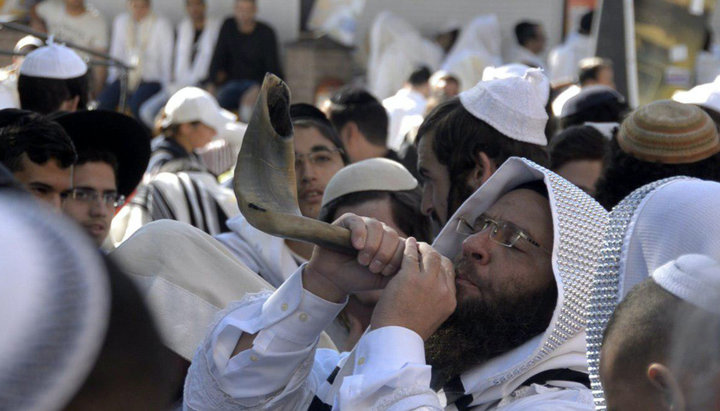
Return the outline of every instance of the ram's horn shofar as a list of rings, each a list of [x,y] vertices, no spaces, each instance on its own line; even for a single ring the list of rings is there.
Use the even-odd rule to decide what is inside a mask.
[[[239,207],[241,212],[251,225],[262,231],[275,236],[312,243],[322,247],[349,253],[355,253],[350,241],[350,233],[347,229],[302,216],[298,207],[296,182],[294,166],[295,162],[292,125],[289,113],[290,93],[286,84],[275,75],[266,74],[252,116],[246,131],[236,165],[233,184]]]

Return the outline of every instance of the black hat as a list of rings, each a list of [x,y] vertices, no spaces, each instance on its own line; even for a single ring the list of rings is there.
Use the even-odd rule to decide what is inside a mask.
[[[129,196],[140,182],[147,167],[151,153],[150,142],[150,136],[146,129],[136,120],[119,112],[100,110],[92,110],[58,114],[52,119],[63,127],[75,144],[76,150],[80,153],[88,149],[111,152],[116,158],[118,163],[117,181],[119,194]]]
[[[594,85],[585,87],[578,94],[567,101],[562,109],[561,118],[571,116],[589,110],[594,110],[601,106],[610,107],[614,109],[619,113],[627,110],[628,106],[623,95],[611,88],[603,85]]]
[[[295,103],[290,106],[290,116],[292,121],[300,120],[305,119],[313,120],[320,123],[332,128],[332,126],[330,122],[324,113],[314,106],[310,104],[302,103]]]

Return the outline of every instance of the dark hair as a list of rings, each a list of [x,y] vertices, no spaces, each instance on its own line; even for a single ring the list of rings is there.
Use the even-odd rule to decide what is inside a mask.
[[[69,167],[76,162],[76,152],[73,142],[62,127],[58,124],[36,113],[20,110],[9,109],[0,111],[0,162],[12,172],[21,171],[22,167],[21,159],[23,154],[27,155],[32,162],[39,164],[44,164],[51,159],[57,160],[61,168]]]
[[[603,136],[601,132],[591,126],[583,125],[585,126],[574,126],[566,129],[553,138],[548,148],[549,155],[551,160],[550,169],[556,171],[568,162],[580,160],[604,160],[610,142]]]
[[[385,199],[389,199],[391,204],[392,216],[395,223],[406,235],[414,237],[419,241],[424,241],[426,242],[431,240],[430,228],[430,221],[428,217],[423,215],[420,209],[421,199],[422,193],[419,187],[413,190],[401,191],[368,191],[349,193],[333,200],[321,208],[318,219],[330,223],[334,221],[337,210],[342,207],[350,207],[359,205],[369,201]]]
[[[591,10],[583,15],[582,15],[578,29],[579,34],[589,35],[591,31],[594,14],[594,10]]]
[[[360,131],[372,145],[385,146],[387,142],[388,124],[388,115],[385,109],[382,105],[374,96],[364,89],[351,86],[343,88],[334,95],[331,99],[331,107],[329,117],[330,121],[338,132],[349,122],[354,122]]]
[[[612,69],[612,61],[608,59],[596,57],[582,59],[579,63],[579,73],[578,71],[579,82],[581,86],[590,80],[597,80],[599,72],[603,69]]]
[[[546,186],[543,180],[532,180],[534,181],[527,182],[515,187],[511,191],[523,189],[532,191],[536,193],[549,201],[549,194]]]
[[[169,351],[163,344],[148,309],[135,285],[109,259],[104,258],[108,272],[111,296],[109,319],[103,345],[93,368],[67,409],[92,409],[101,403],[112,401],[135,401],[134,405],[128,405],[128,409],[141,404],[149,409],[163,409],[171,405],[174,387],[178,374]]]
[[[18,89],[21,107],[24,109],[33,111],[43,114],[49,114],[59,110],[63,102],[79,96],[78,109],[84,109],[88,106],[89,95],[88,74],[79,77],[66,80],[27,76],[21,74],[18,79]]]
[[[617,98],[608,98],[603,101],[599,101],[595,104],[588,105],[584,108],[572,114],[560,117],[561,130],[575,125],[581,125],[587,122],[611,122],[620,123],[628,113],[629,107],[625,101],[621,101]]]
[[[334,128],[323,122],[309,118],[302,118],[297,120],[292,120],[293,127],[304,128],[314,128],[324,137],[329,140],[337,149],[338,147],[344,165],[350,164],[350,161],[343,144]]]
[[[549,161],[547,153],[543,147],[538,145],[515,140],[504,135],[484,121],[475,117],[464,108],[459,98],[455,97],[439,105],[428,115],[419,128],[416,140],[417,145],[426,133],[431,133],[435,136],[432,147],[433,151],[439,162],[447,167],[452,180],[461,181],[466,181],[468,174],[476,165],[478,161],[478,152],[483,152],[499,166],[511,156],[525,157],[543,166],[548,166]]]
[[[640,160],[624,152],[620,147],[615,137],[611,142],[603,173],[597,185],[597,193],[596,198],[600,204],[609,210],[617,204],[634,190],[654,181],[674,176],[686,176],[715,181],[720,181],[720,152],[708,158],[693,163],[679,164],[665,164]]]
[[[611,339],[618,345],[618,355],[614,362],[623,365],[622,373],[626,376],[630,373],[637,372],[647,366],[651,358],[659,360],[667,355],[671,342],[670,336],[674,328],[674,314],[679,309],[683,302],[663,289],[651,279],[648,278],[633,288],[616,308],[607,324],[603,334],[603,346],[613,336],[620,337]]]
[[[408,82],[413,86],[420,86],[429,82],[431,75],[430,69],[426,66],[421,66],[423,67],[416,68],[411,74],[408,79]]]
[[[537,29],[539,28],[539,24],[529,21],[522,21],[515,26],[514,30],[517,41],[521,46],[525,46],[529,42],[537,37]]]
[[[116,156],[110,151],[88,148],[78,152],[77,160],[75,165],[78,166],[91,162],[101,162],[109,165],[112,169],[114,173],[116,183],[117,183],[118,173],[118,161]]]

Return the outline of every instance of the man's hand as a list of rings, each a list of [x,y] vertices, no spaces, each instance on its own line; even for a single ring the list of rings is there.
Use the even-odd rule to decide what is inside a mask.
[[[316,295],[329,301],[339,302],[344,300],[347,295],[353,292],[383,288],[389,280],[389,276],[395,274],[399,268],[403,258],[404,242],[393,229],[376,220],[351,214],[345,214],[332,224],[347,228],[351,231],[351,241],[353,246],[358,252],[357,256],[339,253],[319,247],[315,247],[311,258],[303,273],[303,282],[304,288]]]
[[[419,334],[423,340],[427,340],[448,317],[454,312],[456,305],[456,296],[454,268],[450,260],[442,256],[429,245],[425,243],[417,243],[414,238],[409,238],[406,242],[401,269],[389,282],[375,308],[371,321],[371,325],[373,329],[389,326],[399,326],[407,328]]]

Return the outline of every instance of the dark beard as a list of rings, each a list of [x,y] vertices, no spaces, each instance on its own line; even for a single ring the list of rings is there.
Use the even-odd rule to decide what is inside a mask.
[[[557,286],[553,280],[549,287],[538,292],[520,296],[507,296],[500,301],[488,302],[476,298],[459,301],[456,310],[425,343],[427,361],[432,367],[432,387],[437,390],[454,377],[493,358],[516,348],[547,329],[553,314],[557,300]]]

